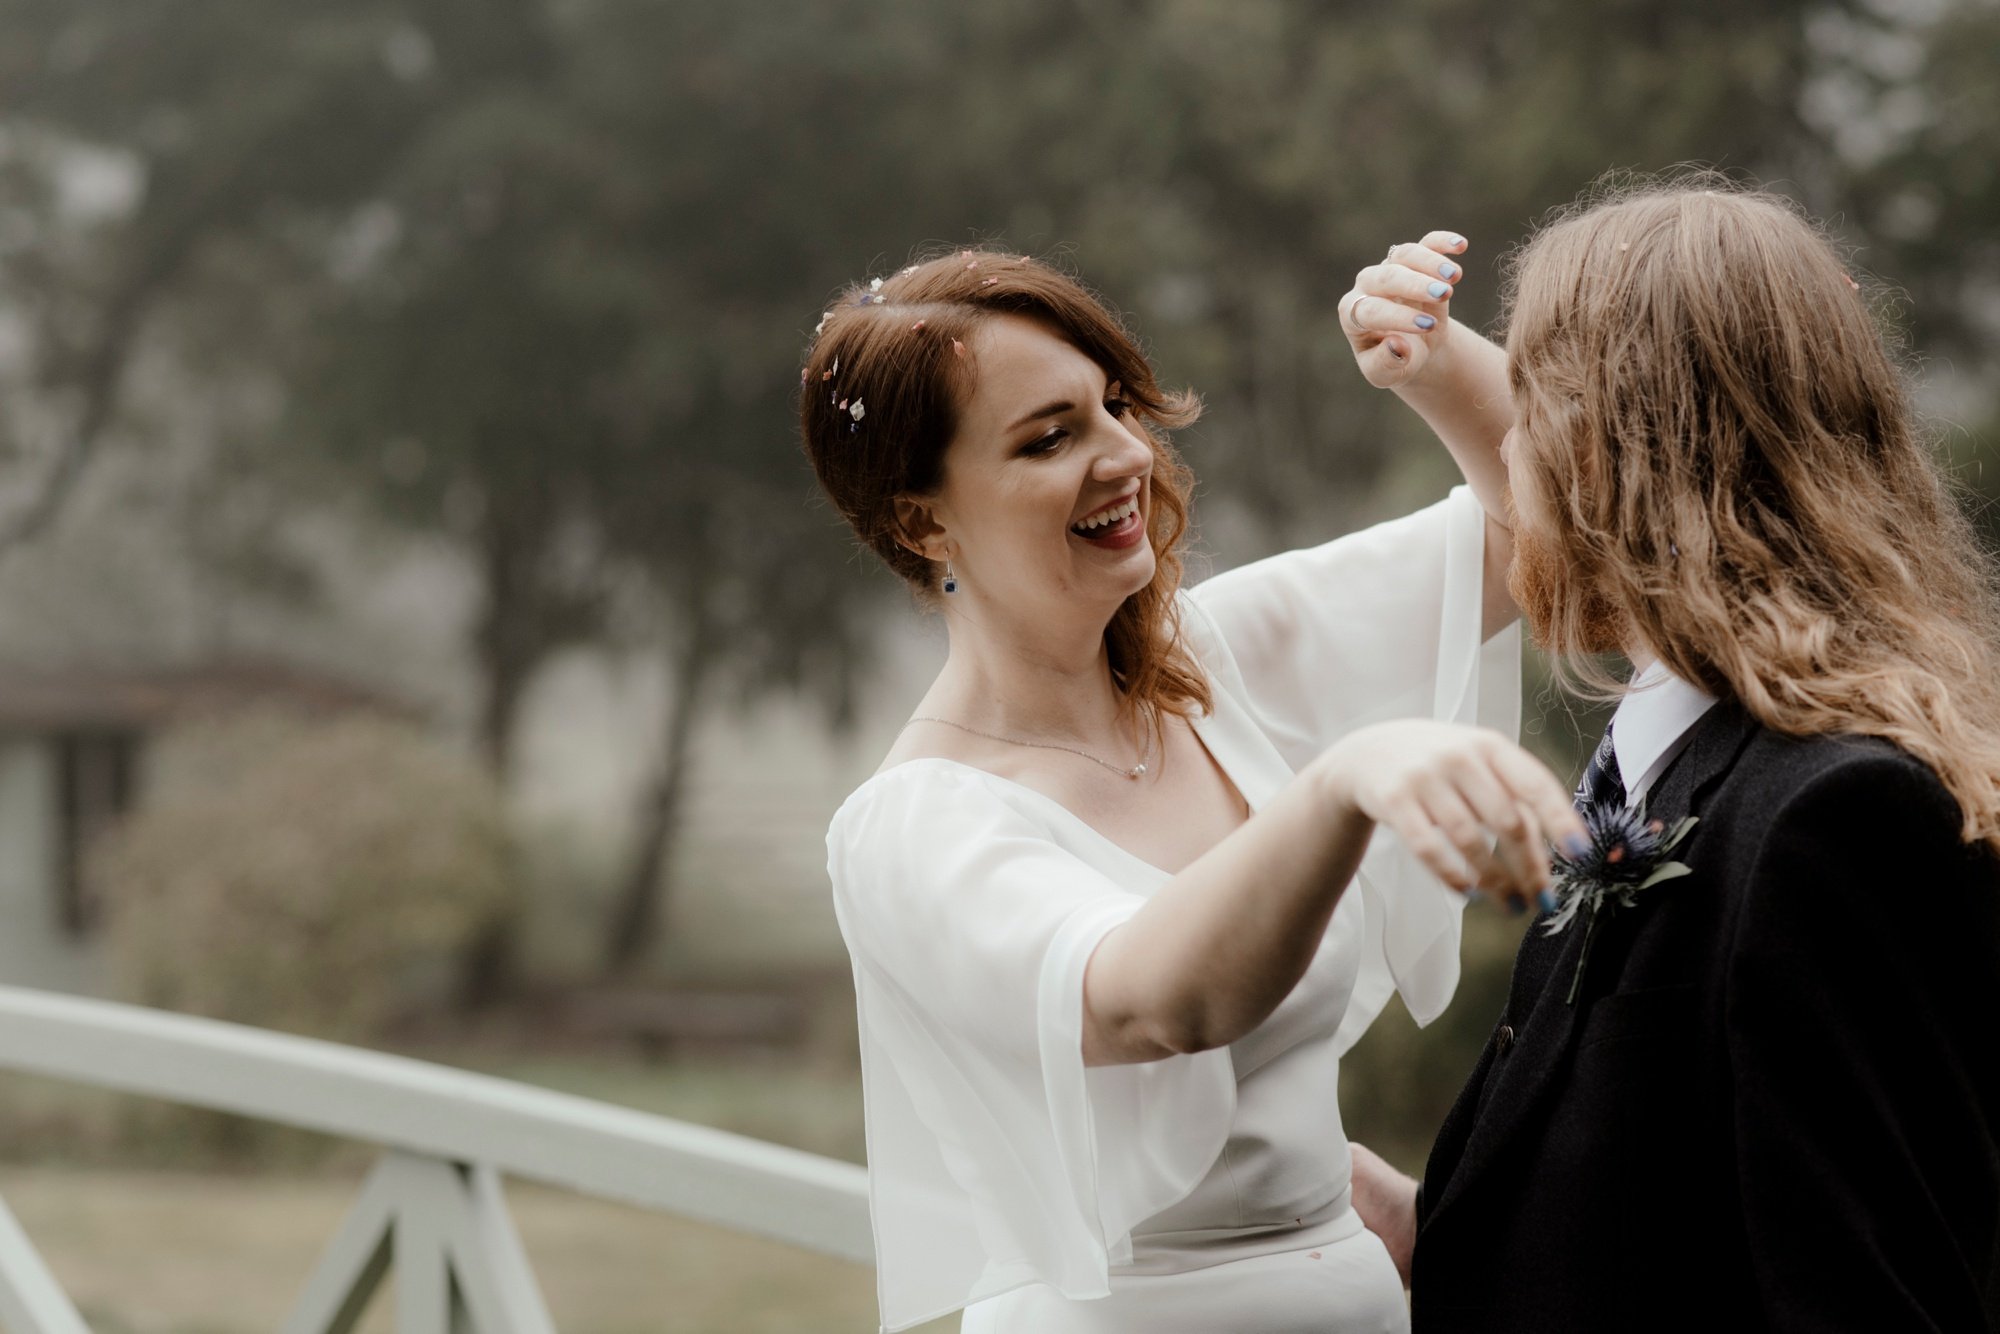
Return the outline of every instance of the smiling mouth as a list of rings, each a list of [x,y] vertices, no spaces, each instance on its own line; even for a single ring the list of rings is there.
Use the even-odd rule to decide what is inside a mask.
[[[1070,532],[1085,539],[1101,539],[1115,532],[1121,532],[1138,521],[1139,494],[1135,492],[1123,500],[1097,511],[1070,527]]]

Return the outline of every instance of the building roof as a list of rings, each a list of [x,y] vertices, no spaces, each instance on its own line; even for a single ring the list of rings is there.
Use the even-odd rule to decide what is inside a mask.
[[[267,658],[238,658],[176,668],[118,671],[89,667],[67,669],[0,667],[0,732],[36,734],[82,730],[150,730],[176,718],[274,703],[315,714],[368,710],[413,717],[415,710],[383,692],[314,667]]]

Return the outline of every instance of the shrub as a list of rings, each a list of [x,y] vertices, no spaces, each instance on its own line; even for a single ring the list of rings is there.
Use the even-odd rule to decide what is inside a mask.
[[[361,712],[320,719],[262,710],[191,723],[165,734],[148,756],[141,809],[98,845],[90,864],[93,897],[104,908],[111,973],[120,992],[138,1003],[352,1042],[374,1041],[408,1014],[451,1003],[471,944],[518,903],[516,863],[500,792],[484,771],[406,722]]]

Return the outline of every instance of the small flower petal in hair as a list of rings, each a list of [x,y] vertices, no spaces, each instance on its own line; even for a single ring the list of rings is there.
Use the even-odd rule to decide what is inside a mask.
[[[869,287],[870,292],[876,292],[880,290],[883,284],[883,279],[879,277],[875,277],[870,280]]]
[[[856,397],[847,409],[850,416],[857,424],[865,415],[865,409],[863,399]]]
[[[958,339],[954,337],[951,341],[954,357],[962,358],[965,354],[965,349],[963,343]]]
[[[829,312],[823,313],[814,330],[815,337],[822,333],[833,312]]]
[[[900,271],[900,276],[906,276],[917,271],[919,266],[915,264],[911,264]]]

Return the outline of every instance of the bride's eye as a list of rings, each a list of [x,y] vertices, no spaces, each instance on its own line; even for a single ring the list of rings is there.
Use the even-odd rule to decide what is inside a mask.
[[[1104,400],[1104,408],[1115,418],[1123,418],[1134,406],[1132,402],[1120,395],[1111,395]]]
[[[1052,453],[1069,434],[1065,428],[1058,426],[1051,428],[1048,432],[1028,443],[1021,451],[1024,456],[1037,457]]]

